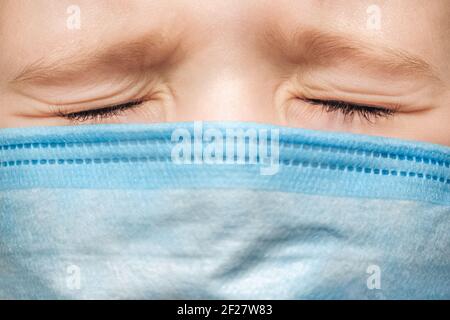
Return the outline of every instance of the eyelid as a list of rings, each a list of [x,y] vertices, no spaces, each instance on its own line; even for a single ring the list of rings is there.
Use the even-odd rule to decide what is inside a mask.
[[[369,123],[373,123],[375,119],[380,118],[387,118],[394,115],[398,110],[399,106],[391,106],[389,107],[376,105],[362,104],[338,100],[331,100],[309,99],[304,98],[299,100],[301,100],[311,105],[320,106],[327,112],[338,112],[342,114],[344,118],[353,117],[357,115],[364,119]]]
[[[60,110],[56,111],[58,116],[72,121],[82,122],[92,120],[107,119],[120,114],[122,112],[127,110],[132,109],[142,104],[145,100],[134,100],[122,104],[118,104],[94,109],[90,109],[77,112],[73,112],[67,113]]]
[[[314,99],[302,98],[301,100],[311,104],[322,105],[338,105],[355,107],[371,109],[382,111],[391,112],[398,112],[400,107],[399,105],[392,105],[394,104],[387,105],[373,104],[361,103],[351,102],[343,100],[335,99]]]

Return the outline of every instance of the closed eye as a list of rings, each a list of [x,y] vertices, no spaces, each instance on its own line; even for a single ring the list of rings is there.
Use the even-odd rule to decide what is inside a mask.
[[[305,102],[311,105],[323,107],[322,108],[325,112],[334,113],[338,113],[342,114],[346,118],[350,118],[350,121],[354,116],[358,116],[372,123],[378,118],[387,118],[394,115],[397,111],[398,107],[390,108],[379,106],[375,106],[362,104],[358,104],[337,100],[304,99],[301,99]]]
[[[136,107],[141,105],[145,101],[141,100],[136,100],[121,104],[103,107],[98,109],[94,109],[77,112],[65,113],[61,111],[57,112],[58,116],[75,122],[98,121],[111,118],[122,115],[125,111],[136,108]]]
[[[300,99],[311,105],[322,107],[325,112],[342,114],[346,118],[352,118],[357,115],[371,123],[378,118],[382,117],[386,118],[395,114],[397,109],[386,108],[386,107],[358,104],[337,100],[304,99]],[[58,116],[75,122],[98,121],[111,118],[122,115],[126,111],[140,106],[145,101],[141,100],[135,100],[122,104],[114,105],[105,107],[77,112],[65,113],[61,111],[57,112]]]

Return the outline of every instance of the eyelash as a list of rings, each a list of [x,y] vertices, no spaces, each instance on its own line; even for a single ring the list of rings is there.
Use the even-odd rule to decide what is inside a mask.
[[[140,100],[136,100],[121,104],[115,105],[102,108],[70,113],[57,112],[59,116],[72,121],[77,122],[83,122],[95,120],[97,121],[99,120],[108,119],[120,115],[127,110],[132,109],[142,104],[144,101]]]
[[[301,99],[304,101],[312,105],[318,106],[322,107],[325,112],[330,113],[334,113],[338,112],[342,114],[346,118],[352,118],[356,115],[362,118],[371,123],[375,120],[379,118],[387,118],[394,115],[396,112],[396,108],[391,109],[379,106],[374,106],[359,104],[351,103],[343,101],[335,100],[306,99]]]
[[[344,101],[334,100],[306,99],[301,99],[304,101],[312,105],[318,106],[322,107],[325,112],[332,113],[338,112],[342,114],[347,118],[352,118],[357,115],[371,123],[378,118],[386,118],[395,114],[396,110],[377,106],[372,106],[350,103]],[[136,100],[121,104],[115,105],[97,109],[82,111],[81,112],[65,113],[59,112],[59,116],[75,122],[85,122],[87,121],[108,119],[121,114],[127,110],[132,109],[142,104],[143,100]]]

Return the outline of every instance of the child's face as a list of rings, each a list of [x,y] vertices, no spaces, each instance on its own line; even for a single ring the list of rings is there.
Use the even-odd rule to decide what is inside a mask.
[[[354,0],[248,0],[189,0],[76,0],[0,0],[0,127],[44,126],[101,123],[144,123],[169,121],[218,120],[262,122],[324,130],[333,130],[427,141],[450,145],[450,0],[372,0],[368,1]]]

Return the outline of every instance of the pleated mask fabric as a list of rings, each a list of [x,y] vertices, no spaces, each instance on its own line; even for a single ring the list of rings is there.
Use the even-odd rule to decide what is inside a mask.
[[[250,123],[213,122],[138,125],[97,125],[0,129],[0,299],[366,299],[450,299],[450,148],[432,144],[369,136],[315,131]]]

